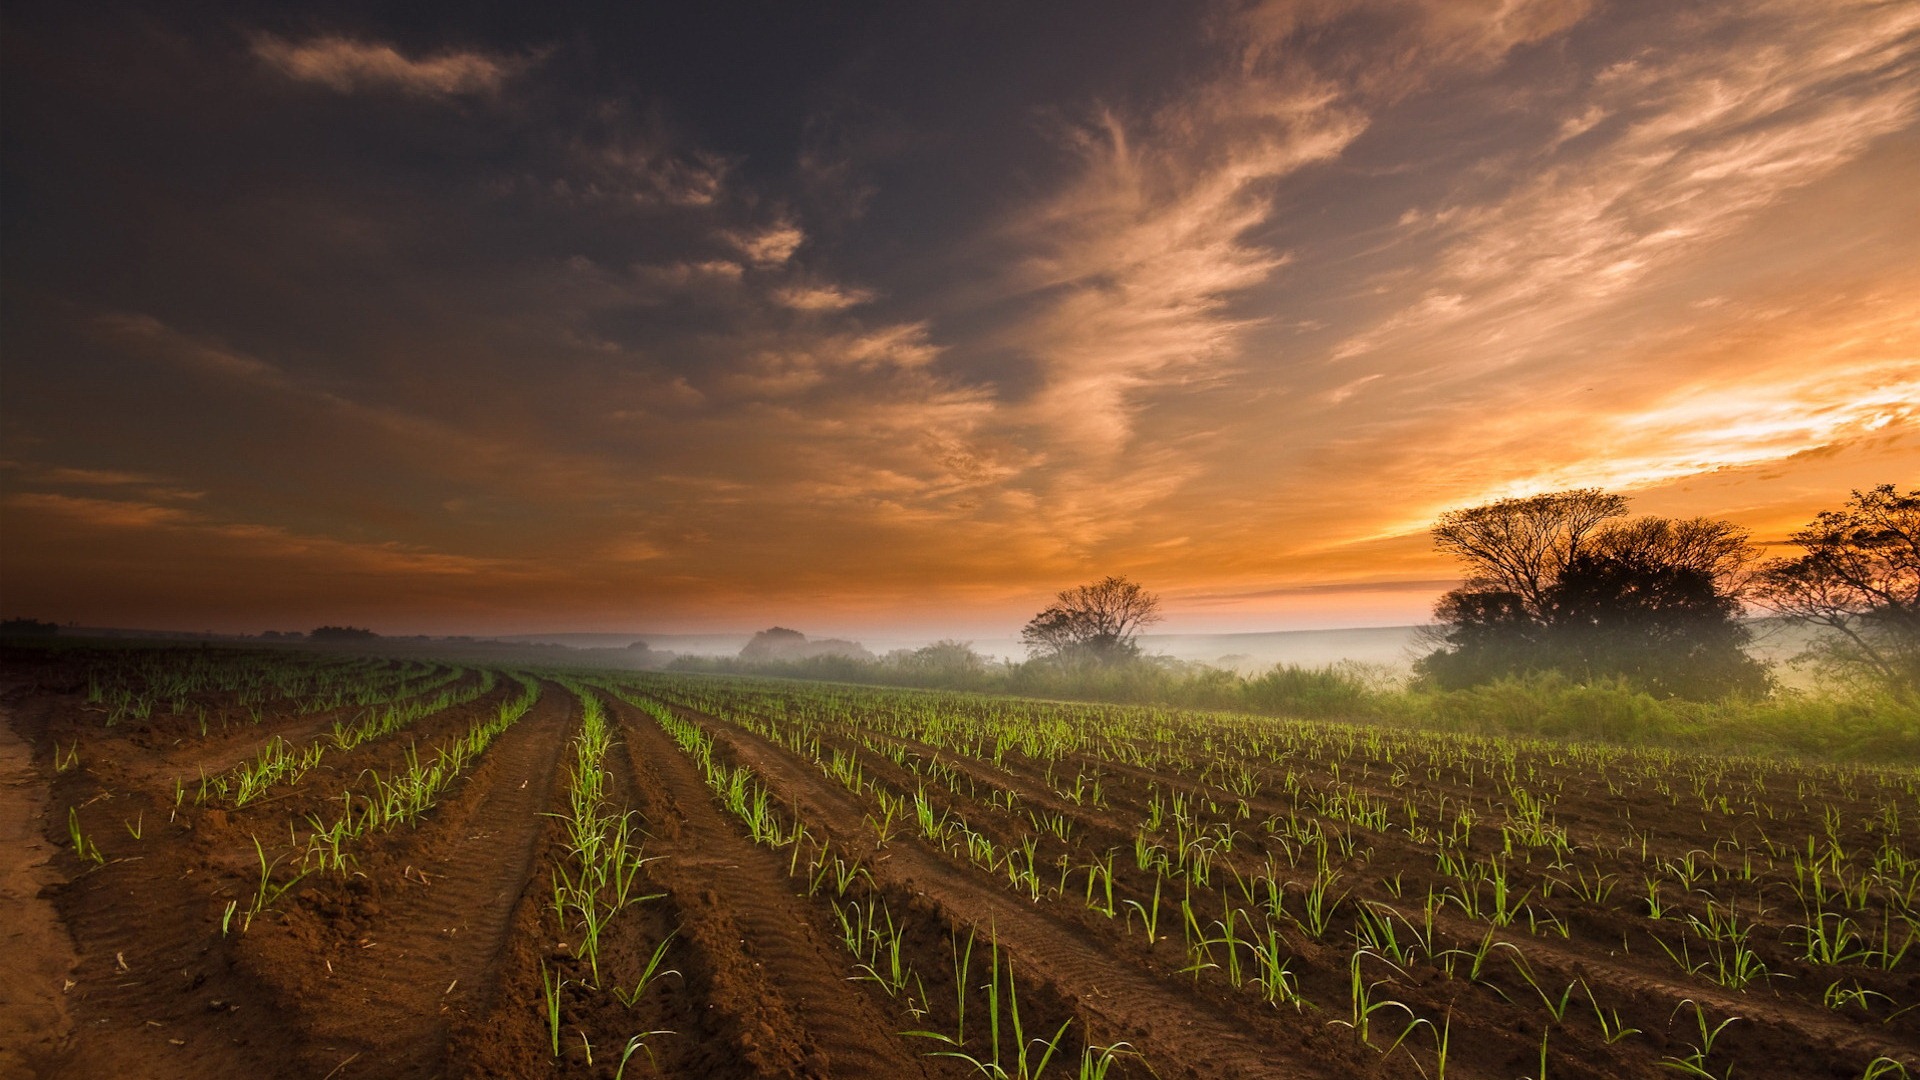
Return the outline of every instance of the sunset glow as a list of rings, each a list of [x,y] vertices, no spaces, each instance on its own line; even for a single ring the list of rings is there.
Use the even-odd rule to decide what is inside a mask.
[[[1730,518],[1775,543],[1854,489],[1920,479],[1920,5],[1826,0],[1684,4],[1565,0],[1286,0],[1202,5],[753,5],[725,16],[634,6],[328,19],[280,9],[13,5],[5,16],[0,588],[5,613],[104,626],[249,632],[351,622],[391,633],[750,630],[777,623],[819,633],[1008,636],[1059,587],[1126,573],[1164,596],[1169,631],[1252,630],[1419,622],[1458,574],[1425,531],[1440,512],[1494,498],[1590,484],[1629,494],[1637,512]]]

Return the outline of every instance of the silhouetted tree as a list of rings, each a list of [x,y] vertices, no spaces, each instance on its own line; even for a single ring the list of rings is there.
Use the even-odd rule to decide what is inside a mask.
[[[1138,584],[1119,576],[1110,576],[1096,582],[1061,591],[1055,603],[1036,615],[1024,628],[1020,638],[1034,657],[1110,663],[1138,656],[1137,634],[1143,627],[1159,621],[1158,598]]]
[[[1538,621],[1546,610],[1545,593],[1586,540],[1603,522],[1626,514],[1626,498],[1596,489],[1580,489],[1502,500],[1485,505],[1444,513],[1432,530],[1436,546],[1461,558],[1469,565],[1464,590],[1477,593],[1510,593],[1528,616]]]
[[[1547,593],[1549,606],[1544,635],[1548,660],[1558,669],[1577,676],[1616,675],[1659,696],[1710,698],[1732,693],[1758,694],[1769,686],[1765,667],[1744,652],[1751,635],[1740,622],[1741,606],[1735,594],[1723,591],[1713,573],[1675,560],[1673,553],[1654,550],[1604,554],[1584,551],[1573,558]]]
[[[1419,676],[1434,686],[1459,687],[1530,671],[1560,671],[1573,678],[1620,677],[1656,694],[1703,698],[1765,690],[1766,670],[1743,652],[1750,636],[1740,622],[1740,594],[1755,552],[1744,530],[1727,522],[1649,517],[1622,522],[1627,500],[1594,488],[1508,500],[1444,514],[1435,528],[1436,546],[1463,559],[1469,568],[1465,585],[1444,595],[1434,609],[1441,647],[1418,663]]]
[[[1460,588],[1444,594],[1436,605],[1435,614],[1441,646],[1415,664],[1417,674],[1426,682],[1445,688],[1469,686],[1539,667],[1543,651],[1543,621],[1530,612],[1520,594],[1505,590]]]
[[[308,636],[310,640],[317,642],[338,641],[365,641],[377,638],[377,634],[369,629],[346,626],[329,626],[316,627]]]
[[[1920,696],[1920,489],[1902,494],[1891,484],[1854,492],[1842,510],[1825,511],[1790,539],[1807,553],[1767,564],[1760,575],[1758,594],[1764,604],[1788,618],[1832,632],[1813,651],[1840,672],[1864,675],[1903,696]]]

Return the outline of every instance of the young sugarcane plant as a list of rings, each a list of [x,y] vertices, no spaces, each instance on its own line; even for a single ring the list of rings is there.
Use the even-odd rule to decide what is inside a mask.
[[[656,979],[669,975],[684,978],[679,971],[672,969],[661,970],[661,965],[669,945],[677,934],[677,930],[669,933],[656,945],[635,986],[630,992],[616,985],[613,992],[623,1005],[630,1009],[636,1004]],[[665,1032],[653,1032],[647,1034],[662,1034]]]

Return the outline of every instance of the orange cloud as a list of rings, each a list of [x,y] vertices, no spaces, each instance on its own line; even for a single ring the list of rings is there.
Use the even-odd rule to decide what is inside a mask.
[[[253,55],[290,79],[322,85],[341,94],[388,88],[423,96],[448,97],[496,93],[526,62],[470,51],[454,51],[416,59],[408,58],[390,45],[322,35],[297,44],[264,34],[253,41]]]

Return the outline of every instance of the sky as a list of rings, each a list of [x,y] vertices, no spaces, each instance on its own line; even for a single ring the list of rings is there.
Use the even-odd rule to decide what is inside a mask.
[[[1460,576],[1426,532],[1438,513],[1506,496],[1593,485],[1628,494],[1637,513],[1730,518],[1772,544],[1860,487],[1920,482],[1920,9],[1907,0],[1271,0],[1267,2],[410,4],[14,3],[0,19],[0,611],[66,623],[245,632],[346,622],[392,633],[748,630],[777,623],[815,633],[1009,636],[1059,588],[1124,573],[1161,595],[1169,632],[1416,623]]]

